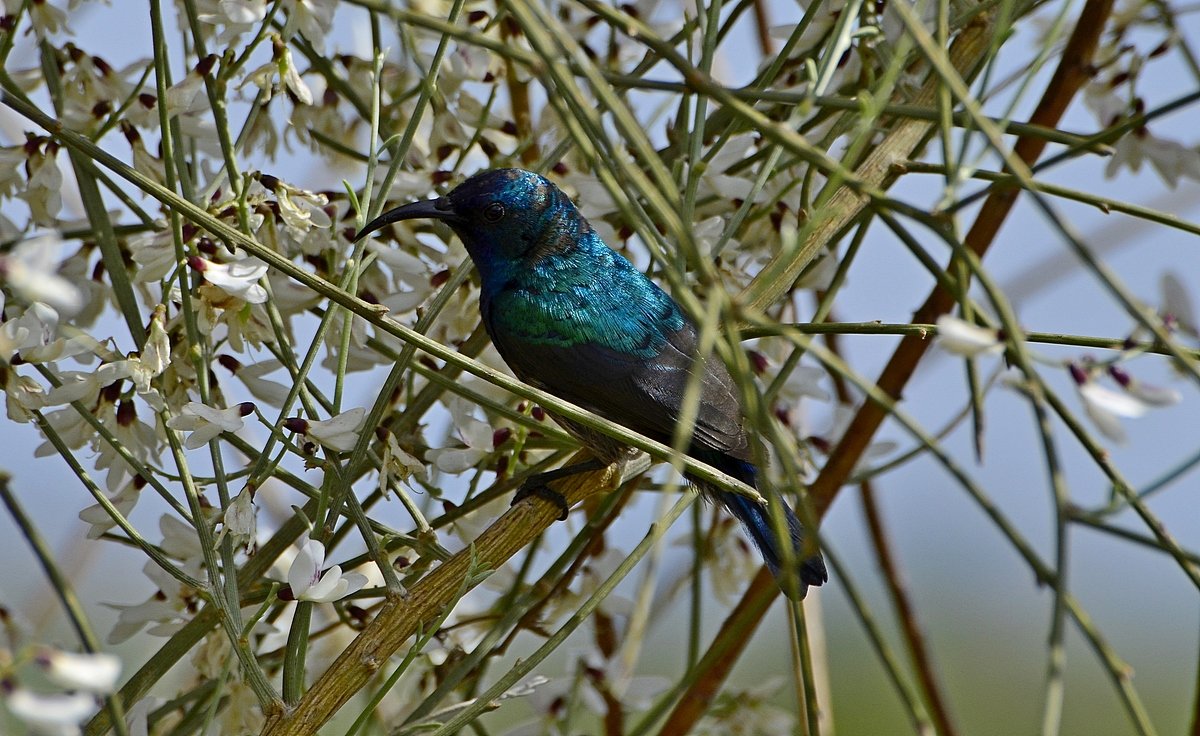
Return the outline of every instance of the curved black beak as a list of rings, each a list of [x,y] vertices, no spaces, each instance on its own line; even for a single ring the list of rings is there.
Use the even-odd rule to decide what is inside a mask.
[[[414,202],[389,210],[365,225],[354,237],[354,241],[358,241],[369,234],[395,222],[412,219],[431,219],[440,220],[452,223],[460,219],[453,209],[453,205],[447,197],[441,197],[436,199]]]

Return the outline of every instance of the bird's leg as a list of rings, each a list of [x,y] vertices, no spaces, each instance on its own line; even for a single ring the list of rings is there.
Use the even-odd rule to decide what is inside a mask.
[[[556,505],[561,512],[557,520],[564,520],[568,518],[569,506],[563,495],[549,487],[549,483],[566,477],[605,468],[606,464],[594,458],[582,462],[545,472],[534,474],[528,477],[514,495],[511,505],[515,505],[521,501],[531,496],[539,497]]]

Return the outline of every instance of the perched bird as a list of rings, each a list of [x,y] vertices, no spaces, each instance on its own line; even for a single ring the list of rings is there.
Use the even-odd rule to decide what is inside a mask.
[[[660,442],[670,444],[698,347],[697,329],[671,297],[602,241],[568,196],[541,175],[518,169],[497,169],[472,176],[444,197],[407,204],[388,211],[365,226],[356,239],[397,221],[422,218],[444,221],[462,240],[481,277],[480,306],[484,325],[501,356],[520,379]],[[703,362],[698,416],[687,453],[754,487],[759,485],[750,438],[744,429],[739,393],[725,365],[715,356]],[[784,554],[767,509],[751,500],[692,478],[705,495],[723,505],[742,523],[778,579]],[[820,553],[803,557],[803,529],[791,509],[781,502],[798,566],[793,582],[780,585],[785,591],[803,598],[809,585],[820,585],[828,579]],[[621,447],[607,436],[555,417],[607,464],[620,454]]]

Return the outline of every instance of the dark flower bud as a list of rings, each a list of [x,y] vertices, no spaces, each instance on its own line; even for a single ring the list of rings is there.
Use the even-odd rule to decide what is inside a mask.
[[[137,417],[135,404],[131,401],[123,400],[118,405],[116,417],[118,424],[123,427],[129,427],[135,422]]]
[[[833,448],[833,443],[826,438],[814,435],[813,435],[806,438],[806,443],[813,447],[823,454],[829,454]]]
[[[1068,365],[1068,369],[1072,378],[1076,384],[1082,386],[1089,382],[1089,377],[1086,371],[1076,363],[1073,362]]]
[[[101,398],[105,403],[114,404],[119,400],[122,392],[122,386],[125,380],[119,380],[100,390],[100,394]]]
[[[769,360],[764,354],[756,350],[747,350],[747,355],[750,361],[752,368],[756,374],[760,376],[764,374],[769,365]]]
[[[200,77],[208,76],[212,70],[219,58],[216,54],[209,54],[195,66],[194,70]]]
[[[283,427],[289,431],[294,432],[299,434],[303,434],[307,432],[310,424],[305,419],[298,417],[284,419]]]

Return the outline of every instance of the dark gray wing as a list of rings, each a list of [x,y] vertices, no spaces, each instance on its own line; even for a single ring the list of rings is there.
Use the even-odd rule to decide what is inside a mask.
[[[493,333],[492,338],[500,354],[521,379],[658,441],[670,443],[694,364],[697,341],[696,329],[688,322],[682,328],[669,334],[657,356],[649,359],[631,355],[591,343],[582,343],[570,346],[538,344],[510,335]],[[742,426],[742,410],[733,381],[721,359],[714,355],[704,362],[699,411],[693,435],[693,446],[750,459],[749,443]]]

